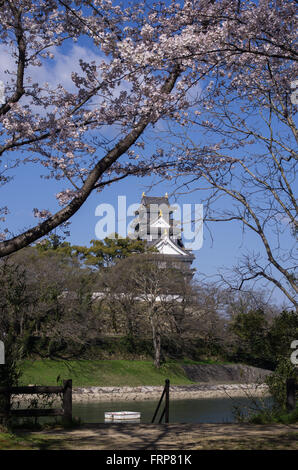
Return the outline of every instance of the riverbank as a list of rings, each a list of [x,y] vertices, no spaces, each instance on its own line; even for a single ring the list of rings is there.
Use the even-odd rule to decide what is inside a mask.
[[[262,396],[269,393],[264,379],[272,372],[243,364],[187,363],[170,362],[157,369],[149,361],[126,361],[122,360],[100,361],[70,361],[66,363],[62,361],[41,360],[32,362],[23,361],[23,373],[21,381],[23,385],[57,385],[57,378],[64,379],[72,378],[73,388],[73,401],[78,403],[102,401],[138,401],[159,399],[164,387],[165,379],[169,379],[171,386],[170,392],[173,399],[220,398],[230,397]],[[19,400],[23,401],[23,397],[18,396]]]
[[[188,377],[181,364],[177,362],[170,362],[163,364],[160,369],[156,369],[151,361],[125,360],[68,360],[68,361],[44,359],[32,361],[24,360],[21,366],[22,372],[21,385],[57,385],[57,376],[60,380],[72,378],[73,383],[73,387],[121,387],[128,386],[132,387],[143,386],[162,386],[166,378],[170,378],[172,385],[186,385],[194,382]]]
[[[188,386],[196,384],[243,384],[264,383],[267,375],[272,372],[243,364],[234,364],[199,362],[167,362],[158,369],[154,367],[153,363],[148,361],[108,360],[78,360],[62,361],[45,359],[32,361],[26,360],[21,365],[22,373],[20,385],[57,385],[57,380],[72,379],[74,389],[83,388],[104,388],[109,387],[115,390],[125,387],[163,387],[166,378],[170,380],[172,386]]]
[[[251,396],[258,397],[269,395],[268,388],[265,384],[216,384],[212,385],[208,384],[195,384],[182,386],[170,385],[170,396],[172,400],[185,399],[241,397],[247,397]],[[140,386],[138,387],[86,387],[74,388],[73,393],[73,402],[79,403],[103,401],[105,402],[122,401],[138,401],[159,399],[164,388],[161,386]]]
[[[266,384],[253,384],[195,384],[183,386],[170,385],[170,400],[198,399],[248,397],[265,397],[270,395]],[[145,401],[158,400],[163,392],[164,386],[140,386],[136,387],[81,387],[73,388],[72,399],[73,403],[119,402]],[[18,407],[21,403],[26,405],[31,399],[36,399],[36,395],[30,395],[18,395],[12,398],[12,402]],[[53,405],[59,404],[61,400],[57,395],[57,399],[53,398]],[[43,398],[39,395],[38,401],[43,404]]]

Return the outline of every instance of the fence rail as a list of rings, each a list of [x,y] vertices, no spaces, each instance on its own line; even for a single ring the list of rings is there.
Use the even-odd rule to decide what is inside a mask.
[[[0,395],[4,395],[5,401],[4,409],[0,413],[0,417],[8,418],[10,416],[25,417],[30,416],[34,417],[51,416],[62,416],[64,422],[72,422],[72,380],[68,379],[63,381],[63,386],[31,386],[9,387],[0,387]],[[38,408],[30,409],[11,409],[11,405],[10,401],[11,395],[42,394],[50,395],[62,393],[62,400],[63,398],[62,408],[52,408],[36,409]]]
[[[169,423],[169,397],[170,383],[169,379],[165,379],[165,386],[158,404],[153,417],[151,423],[154,423],[155,420],[163,400],[165,397],[165,405],[162,413],[159,420],[159,424],[161,423],[163,418],[165,418],[165,423]]]

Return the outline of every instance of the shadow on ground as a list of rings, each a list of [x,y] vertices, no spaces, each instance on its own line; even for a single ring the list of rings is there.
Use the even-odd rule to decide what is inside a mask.
[[[157,450],[229,449],[245,449],[252,450],[257,449],[298,450],[298,425],[287,426],[283,425],[220,424],[207,424],[162,424],[158,425],[138,424],[87,424],[72,430],[50,430],[37,433],[25,433],[31,439],[38,439],[37,447],[42,450]]]

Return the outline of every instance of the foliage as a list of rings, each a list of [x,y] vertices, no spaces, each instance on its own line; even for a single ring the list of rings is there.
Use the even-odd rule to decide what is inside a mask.
[[[234,412],[238,422],[248,422],[256,424],[266,424],[275,423],[288,424],[297,423],[298,419],[298,403],[296,403],[296,408],[291,411],[287,410],[286,401],[287,394],[286,391],[286,381],[290,378],[298,378],[297,372],[297,368],[290,362],[289,357],[280,357],[276,369],[269,375],[265,379],[265,383],[267,384],[270,397],[266,396],[258,398],[248,395],[249,403],[245,410],[242,409],[238,406],[234,406]]]
[[[228,326],[231,336],[226,342],[226,351],[231,360],[241,361],[258,367],[267,368],[273,370],[277,367],[281,357],[290,357],[292,351],[291,346],[292,341],[298,337],[298,314],[294,311],[283,311],[279,313],[274,312],[273,316],[266,313],[262,310],[251,310],[246,312],[235,313],[230,321]]]
[[[0,386],[17,386],[21,375],[20,359],[23,355],[25,347],[22,341],[22,337],[24,326],[24,317],[22,314],[24,308],[27,308],[28,302],[28,298],[25,289],[25,275],[23,270],[18,266],[11,266],[5,262],[0,265],[0,309],[1,313],[0,318],[0,340],[2,340],[5,346],[5,364],[0,366]],[[11,402],[5,396],[0,394],[0,409],[9,408]],[[8,424],[7,420],[0,418],[4,424]]]
[[[263,311],[261,309],[256,311],[251,311],[247,313],[239,313],[232,320],[230,326],[230,331],[236,338],[233,356],[237,361],[247,363],[259,367],[263,367],[271,363],[270,360],[270,351],[267,339],[268,322]]]
[[[250,422],[254,424],[265,424],[278,423],[287,425],[294,424],[298,422],[298,407],[291,412],[280,411],[276,410],[275,411],[271,410],[254,415],[256,416],[251,417]]]
[[[281,357],[290,357],[292,351],[290,347],[291,343],[298,338],[298,313],[295,311],[283,311],[278,315],[274,316],[272,323],[268,332],[268,339],[270,346],[270,351],[271,357],[275,364],[277,365]]]
[[[272,424],[277,423],[287,425],[294,424],[298,422],[298,405],[295,410],[289,412],[284,409],[272,406],[272,403],[268,402],[269,401],[261,398],[255,407],[256,401],[249,396],[251,403],[247,408],[244,413],[240,407],[234,407],[234,413],[237,420],[239,422],[245,423],[246,422],[254,424]]]
[[[28,307],[28,296],[25,289],[26,281],[24,270],[20,266],[14,265],[12,266],[5,262],[0,265],[0,308],[1,312],[0,319],[0,339],[4,342],[5,348],[5,364],[0,366],[0,384],[4,386],[10,386],[17,385],[21,372],[20,373],[19,361],[22,357],[26,347],[23,343],[21,337],[26,327],[24,317],[21,313]]]
[[[129,238],[120,238],[116,233],[115,238],[106,237],[103,241],[99,240],[91,240],[91,246],[87,248],[85,247],[74,247],[82,258],[86,265],[92,266],[98,268],[102,266],[110,266],[120,259],[126,258],[127,256],[134,255],[138,253],[143,253],[149,249],[146,246],[146,242],[141,240],[133,240]]]
[[[92,329],[96,328],[96,321],[91,306],[91,295],[92,273],[82,268],[77,261],[53,251],[47,251],[40,253],[35,247],[30,247],[1,262],[0,267],[2,271],[1,298],[1,304],[2,313],[0,321],[0,330],[6,346],[10,338],[15,347],[19,347],[19,356],[23,357],[34,353],[35,344],[42,343],[47,349],[40,348],[38,353],[42,355],[54,355],[69,342],[84,345],[92,333]]]
[[[274,409],[280,411],[284,412],[286,409],[286,383],[287,379],[292,378],[297,378],[297,369],[295,365],[291,364],[289,357],[281,357],[275,370],[272,375],[271,375],[266,378],[266,382],[269,388],[270,394],[272,395],[274,402]]]
[[[52,252],[63,257],[67,257],[84,263],[84,265],[96,268],[100,268],[113,265],[118,260],[134,254],[143,253],[147,251],[154,251],[146,246],[146,242],[139,240],[133,240],[128,237],[122,238],[116,233],[114,237],[107,237],[103,240],[96,240],[94,239],[90,241],[90,246],[71,245],[69,242],[63,241],[63,238],[55,234],[51,234],[40,242],[38,242],[35,246],[41,254],[48,254]]]

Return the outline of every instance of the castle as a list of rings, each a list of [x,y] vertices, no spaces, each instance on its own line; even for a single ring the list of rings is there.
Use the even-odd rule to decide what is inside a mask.
[[[135,222],[135,234],[138,239],[146,240],[149,247],[154,247],[157,251],[162,264],[162,260],[173,263],[177,267],[192,276],[194,270],[191,265],[195,257],[190,250],[185,250],[182,240],[182,231],[178,222],[173,219],[173,213],[175,209],[169,202],[167,193],[162,197],[157,197],[147,196],[143,193],[140,205],[135,213],[136,217]]]

